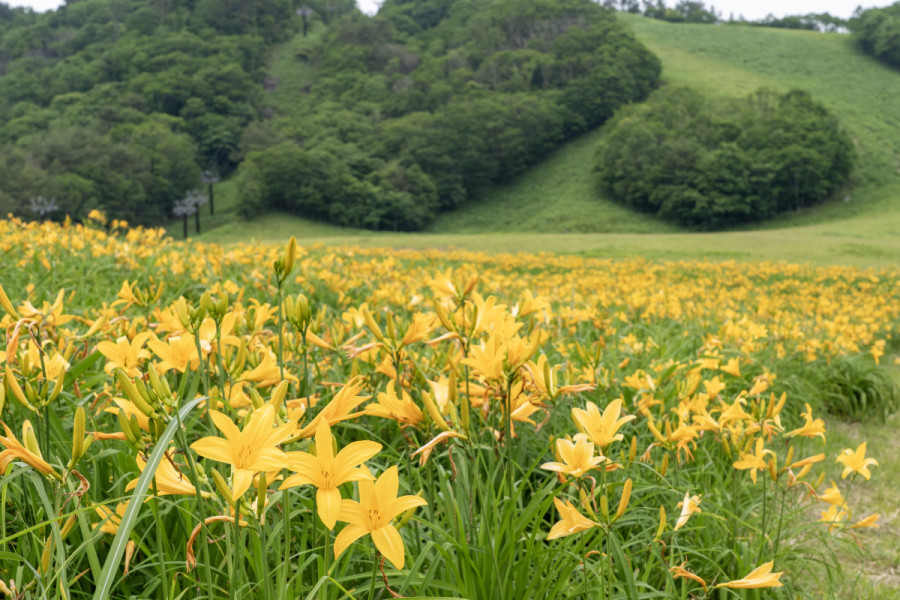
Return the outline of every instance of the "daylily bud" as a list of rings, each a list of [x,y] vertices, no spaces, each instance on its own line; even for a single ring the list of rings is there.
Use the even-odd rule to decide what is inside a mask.
[[[470,400],[467,396],[460,404],[460,419],[463,429],[467,435],[470,433]]]
[[[42,574],[48,572],[51,556],[52,550],[54,545],[52,536],[47,538],[44,546],[40,561],[40,565],[39,569]]]
[[[825,478],[825,471],[821,472],[815,483],[813,484],[813,488],[817,488],[821,485]]]
[[[271,402],[277,413],[282,407],[288,390],[289,384],[287,380],[282,380],[272,393]]]
[[[161,380],[158,374],[157,369],[153,368],[149,368],[147,371],[147,376],[150,384],[150,388],[154,391],[157,397],[165,397],[166,395],[161,383]]]
[[[214,305],[211,294],[206,290],[201,296],[199,303],[203,310],[208,313],[214,309]]]
[[[70,468],[74,466],[81,457],[84,450],[85,412],[83,406],[78,406],[75,411],[73,423],[72,454]]]
[[[792,464],[792,460],[794,453],[794,447],[790,446],[787,453],[786,457],[785,464],[788,465]]]
[[[388,312],[386,316],[386,327],[387,335],[390,340],[396,340],[396,333],[394,321],[392,313]]]
[[[223,291],[220,295],[216,304],[215,310],[215,314],[220,318],[224,316],[227,312],[230,304],[230,300],[228,294]]]
[[[437,405],[429,393],[423,391],[421,395],[422,395],[423,402],[429,415],[437,427],[448,432],[450,429],[445,420],[441,414]]]
[[[43,459],[40,449],[33,427],[29,420],[24,420],[22,428],[23,445],[33,454]]]
[[[15,377],[10,368],[8,363],[5,367],[5,372],[4,383],[17,401],[25,407],[35,412],[36,410],[26,397],[22,389],[19,385]]]
[[[433,304],[436,314],[438,318],[441,323],[448,331],[452,332],[456,331],[456,327],[452,324],[448,316],[444,307],[439,302],[435,301]]]
[[[35,403],[40,400],[41,396],[31,383],[31,382],[26,380],[24,384],[24,390],[26,398],[28,398],[30,402]]]
[[[129,419],[124,410],[120,409],[118,415],[120,427],[125,435],[128,443],[139,450],[144,449],[144,444],[139,425],[136,416],[132,414]]]
[[[117,368],[116,373],[116,378],[120,386],[125,394],[135,407],[148,417],[153,416],[155,412],[152,406],[147,402],[142,394],[138,390],[134,382],[127,376],[123,370]]]
[[[175,304],[175,312],[179,319],[183,327],[189,327],[191,323],[189,308],[186,299],[182,296],[178,298]]]
[[[600,497],[600,512],[606,522],[609,518],[609,512],[608,499],[605,493]]]
[[[631,462],[635,461],[637,450],[637,439],[636,435],[632,435],[628,456],[628,461]]]
[[[62,371],[57,378],[52,391],[49,397],[49,401],[51,402],[57,399],[63,388],[65,377],[65,371]]]
[[[666,453],[663,458],[662,463],[660,470],[660,476],[665,478],[669,463],[669,455],[670,454]]]
[[[151,436],[154,440],[158,440],[163,434],[165,430],[165,423],[161,420],[157,418],[150,418],[148,424],[148,429]]]
[[[292,271],[294,267],[297,250],[297,243],[296,238],[292,235],[287,245],[283,265],[283,279],[287,277]]]
[[[229,505],[234,505],[234,501],[233,496],[229,487],[223,476],[219,473],[217,469],[213,468],[212,471],[212,476],[216,489]]]
[[[633,482],[631,478],[628,478],[624,484],[621,499],[617,511],[615,515],[615,519],[621,518],[627,508],[632,490]]]
[[[72,530],[77,520],[77,515],[73,514],[67,520],[63,526],[60,532],[61,538],[64,540]]]
[[[266,493],[267,489],[266,472],[259,473],[259,485],[257,491],[257,518],[261,519],[266,502]]]
[[[478,281],[480,277],[479,275],[475,274],[468,280],[462,292],[462,297],[467,297],[474,288]]]
[[[771,457],[768,463],[768,468],[770,476],[773,481],[777,481],[778,477],[776,467],[776,460]]]
[[[655,541],[659,539],[666,529],[666,512],[665,508],[661,504],[659,513],[660,515],[660,522],[653,539]]]
[[[549,361],[545,361],[543,364],[543,373],[544,383],[547,393],[552,397],[556,396],[556,391],[553,380],[553,373],[550,367]]]
[[[265,403],[263,399],[256,389],[250,387],[249,394],[254,409],[258,409],[262,407]]]
[[[0,285],[0,305],[13,319],[18,320],[19,316],[17,312],[10,301],[1,283]]]
[[[2,413],[2,411],[5,405],[6,395],[6,386],[4,385],[0,385],[0,413]]]
[[[375,337],[381,342],[385,342],[385,337],[381,330],[375,321],[368,308],[361,309],[361,311],[365,321],[370,330]]]
[[[123,575],[127,576],[132,558],[136,549],[136,544],[134,540],[129,540],[126,545],[124,560],[123,565]]]

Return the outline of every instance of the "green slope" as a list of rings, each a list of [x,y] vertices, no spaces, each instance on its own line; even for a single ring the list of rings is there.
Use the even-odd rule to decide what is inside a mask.
[[[849,35],[739,26],[674,24],[622,13],[640,40],[663,60],[663,80],[669,85],[688,85],[713,95],[743,96],[763,86],[780,92],[793,88],[805,89],[836,113],[856,141],[860,159],[851,186],[833,202],[798,214],[788,215],[764,227],[808,224],[860,216],[883,216],[883,212],[898,213],[893,223],[900,224],[900,205],[893,200],[900,197],[900,114],[895,105],[900,93],[900,74],[857,51]],[[527,231],[565,231],[624,232],[666,231],[666,226],[644,216],[634,214],[596,196],[587,171],[591,167],[594,141],[603,133],[596,132],[566,146],[509,185],[484,191],[481,202],[443,216],[433,228],[434,232]]]
[[[674,85],[691,85],[712,94],[741,97],[763,85],[781,92],[795,86],[806,89],[836,112],[856,141],[861,160],[850,188],[832,203],[782,218],[757,230],[696,234],[673,231],[672,227],[628,210],[595,196],[589,172],[595,144],[602,132],[596,131],[568,144],[509,185],[484,191],[483,202],[443,216],[432,232],[418,234],[387,234],[341,229],[283,215],[269,215],[250,223],[235,223],[203,234],[202,239],[229,242],[255,237],[262,239],[284,239],[295,234],[305,243],[346,244],[405,247],[460,247],[493,251],[548,251],[610,256],[642,255],[652,258],[688,258],[786,260],[824,264],[889,265],[900,263],[900,115],[895,99],[900,97],[900,74],[856,51],[849,36],[762,28],[673,24],[622,14],[639,37],[663,60],[665,82]],[[294,59],[300,40],[286,44],[275,65],[283,86],[310,73]],[[288,97],[272,97],[276,111],[289,109]]]

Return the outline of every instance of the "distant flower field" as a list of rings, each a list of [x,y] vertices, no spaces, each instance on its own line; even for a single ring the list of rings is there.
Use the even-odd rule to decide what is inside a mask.
[[[161,230],[133,229],[95,213],[84,225],[0,221],[0,326],[0,420],[0,592],[14,598],[542,598],[700,598],[811,597],[821,593],[823,575],[837,572],[842,554],[878,535],[880,514],[846,498],[878,475],[879,448],[860,443],[835,454],[826,452],[825,411],[850,419],[880,417],[897,408],[893,384],[877,365],[896,345],[900,312],[900,271],[767,263],[614,261],[569,256],[311,247],[285,245],[173,243]]]

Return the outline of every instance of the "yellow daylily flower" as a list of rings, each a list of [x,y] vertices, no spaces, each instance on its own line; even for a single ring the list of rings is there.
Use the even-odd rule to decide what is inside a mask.
[[[471,346],[469,356],[461,361],[464,365],[471,366],[477,375],[481,377],[484,381],[500,381],[503,376],[503,369],[506,356],[500,340],[498,336],[492,336],[488,341],[484,342],[477,346]]]
[[[273,428],[275,417],[274,409],[270,404],[252,413],[246,426],[243,431],[239,430],[229,417],[218,411],[208,411],[216,427],[224,434],[225,439],[214,436],[205,437],[193,443],[190,447],[200,455],[207,458],[232,465],[232,493],[235,500],[239,499],[250,486],[255,473],[262,471],[272,471],[281,469],[286,464],[286,454],[276,447],[290,436],[296,425],[292,423]]]
[[[880,518],[880,514],[875,513],[861,520],[855,524],[849,527],[850,529],[859,528],[877,528],[881,526],[875,522]]]
[[[844,505],[844,499],[839,489],[834,481],[832,481],[832,486],[829,488],[822,494],[818,496],[819,499],[829,504],[840,507]]]
[[[771,573],[775,561],[771,561],[760,566],[753,570],[745,577],[741,579],[719,584],[715,588],[726,587],[734,589],[751,589],[756,588],[779,587],[783,586],[779,579],[783,572]]]
[[[672,573],[673,578],[684,577],[695,581],[701,584],[705,592],[707,589],[707,584],[702,578],[684,568],[687,563],[685,562],[680,565],[672,567],[668,570]]]
[[[194,336],[189,333],[171,338],[167,341],[149,340],[148,345],[155,355],[163,361],[156,364],[156,369],[162,375],[173,369],[183,374],[187,369],[196,370],[200,362]]]
[[[352,500],[342,500],[338,520],[350,523],[336,535],[334,546],[335,560],[354,541],[366,534],[370,534],[377,549],[398,569],[402,569],[405,561],[405,549],[401,536],[391,521],[400,514],[416,507],[426,505],[426,501],[419,496],[409,495],[398,497],[399,481],[397,466],[392,466],[379,476],[376,481],[363,480],[359,482],[359,502]]]
[[[99,505],[95,507],[95,511],[101,518],[101,522],[95,525],[94,528],[99,528],[102,532],[116,535],[120,524],[128,505],[128,502],[122,502],[117,504],[115,511],[111,510],[107,506]]]
[[[401,425],[411,425],[415,426],[422,422],[424,417],[422,411],[414,402],[405,389],[401,389],[401,397],[396,394],[394,380],[387,383],[386,392],[377,394],[377,402],[367,405],[365,414],[396,420]]]
[[[316,487],[316,504],[318,515],[329,530],[333,529],[337,520],[341,505],[341,497],[338,487],[344,483],[354,481],[371,480],[375,479],[367,470],[359,468],[362,463],[376,455],[382,448],[381,444],[373,441],[358,441],[349,444],[334,455],[333,438],[327,421],[319,421],[315,438],[315,455],[304,452],[287,452],[288,468],[295,472],[282,483],[279,489],[285,489],[302,485],[312,485]]]
[[[736,357],[729,360],[725,366],[720,366],[719,370],[735,377],[740,377],[740,359]]]
[[[97,344],[97,348],[108,360],[104,370],[109,375],[113,375],[115,369],[120,368],[132,379],[141,375],[138,367],[141,361],[151,358],[151,353],[142,347],[154,334],[148,330],[138,334],[131,340],[124,336],[118,338],[115,342],[109,341],[102,341]]]
[[[266,349],[258,365],[254,368],[245,372],[240,376],[239,381],[248,381],[257,382],[260,386],[265,387],[278,384],[281,380],[281,372],[277,363],[277,359],[274,353],[270,349]],[[296,381],[297,378],[285,371],[283,378]]]
[[[693,514],[702,512],[699,506],[701,501],[702,495],[697,495],[691,496],[688,491],[685,494],[684,500],[677,505],[678,507],[682,509],[673,531],[679,529],[686,524],[689,519]]]
[[[763,448],[764,442],[763,438],[757,438],[754,453],[743,453],[738,461],[733,463],[734,468],[741,470],[751,469],[750,475],[754,485],[757,480],[757,471],[760,470],[768,469],[768,465],[764,459],[766,454],[775,456],[773,451]]]
[[[0,436],[0,442],[6,449],[0,452],[0,474],[5,474],[9,465],[12,461],[17,459],[21,460],[30,466],[46,474],[54,473],[53,467],[43,459],[39,449],[35,444],[32,450],[21,444],[4,421],[2,425],[5,431],[5,436]],[[25,439],[29,431],[34,435],[31,423],[27,419],[23,424],[23,439]]]
[[[172,453],[170,449],[158,466],[154,476],[158,495],[196,495],[196,490],[187,477],[177,469],[173,462]],[[134,458],[139,469],[143,473],[146,466],[146,459],[139,454]],[[126,484],[126,492],[136,488],[139,477]],[[202,497],[210,496],[209,492],[201,492]]]
[[[568,501],[562,501],[558,498],[554,498],[554,503],[557,509],[560,514],[561,520],[553,525],[546,539],[551,540],[588,530],[594,527],[599,527],[600,524],[591,520],[584,516]]]
[[[878,466],[878,461],[872,458],[865,457],[867,443],[864,442],[854,451],[848,448],[843,450],[841,454],[836,461],[844,465],[845,467],[842,473],[842,479],[847,477],[850,473],[857,473],[863,476],[867,480],[871,478],[871,473],[868,467],[871,465]]]
[[[813,419],[810,405],[805,402],[806,412],[800,414],[805,418],[804,426],[786,433],[784,437],[792,437],[796,436],[807,437],[821,437],[824,444],[825,440],[825,425],[823,419]]]
[[[331,426],[339,422],[359,416],[365,412],[350,413],[371,396],[363,396],[358,394],[365,384],[364,380],[358,377],[345,384],[329,403],[317,414],[315,418],[297,433],[296,437],[301,439],[313,436],[317,429],[319,422],[325,421]]]
[[[623,399],[619,398],[610,402],[601,415],[598,406],[591,401],[586,404],[587,409],[573,408],[571,411],[572,417],[580,431],[584,433],[602,450],[615,441],[623,440],[624,435],[617,432],[622,425],[634,419],[634,415],[620,417]]]
[[[843,510],[839,506],[832,504],[824,511],[820,513],[821,517],[817,521],[829,524],[829,531],[831,531],[837,527],[843,522],[847,520],[848,516],[847,511]]]
[[[582,477],[586,472],[595,468],[608,459],[604,455],[594,456],[594,444],[589,441],[586,434],[575,434],[574,442],[564,439],[558,439],[556,443],[557,457],[563,462],[548,462],[541,465],[542,469],[570,475],[576,478]]]

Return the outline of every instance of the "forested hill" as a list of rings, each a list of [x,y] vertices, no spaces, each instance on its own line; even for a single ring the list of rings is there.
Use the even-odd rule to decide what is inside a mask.
[[[28,199],[40,196],[57,200],[58,211],[52,215],[80,217],[93,208],[106,209],[110,216],[155,224],[170,214],[175,202],[200,184],[201,170],[215,170],[227,176],[241,159],[240,148],[245,127],[258,116],[270,47],[300,30],[292,0],[69,0],[61,9],[42,14],[0,3],[0,214],[11,212],[28,216]],[[304,0],[323,19],[334,19],[356,9],[353,0]]]
[[[375,18],[349,13],[295,56],[305,67],[308,82],[287,106],[276,107],[271,121],[260,126],[251,140],[258,145],[238,171],[243,209],[250,214],[274,208],[347,226],[412,231],[426,226],[441,212],[452,210],[487,186],[509,180],[542,159],[563,141],[603,123],[623,104],[644,99],[658,84],[660,63],[615,17],[615,13],[588,0],[386,0]]]
[[[361,14],[352,0],[304,1],[300,12],[292,0],[80,0],[43,15],[0,6],[0,211],[25,214],[29,197],[55,197],[62,213],[80,217],[93,208],[106,208],[108,215],[152,224],[171,214],[176,201],[199,185],[201,169],[236,178],[245,215],[273,208],[342,224],[379,229],[419,229],[440,213],[478,196],[478,190],[517,175],[567,139],[605,122],[620,105],[644,99],[659,83],[660,63],[615,17],[614,12],[588,0],[386,0],[376,18]],[[304,19],[312,27],[308,42],[295,58],[310,76],[295,92],[286,111],[267,102],[265,89],[292,84],[268,76],[272,47],[302,33]]]

